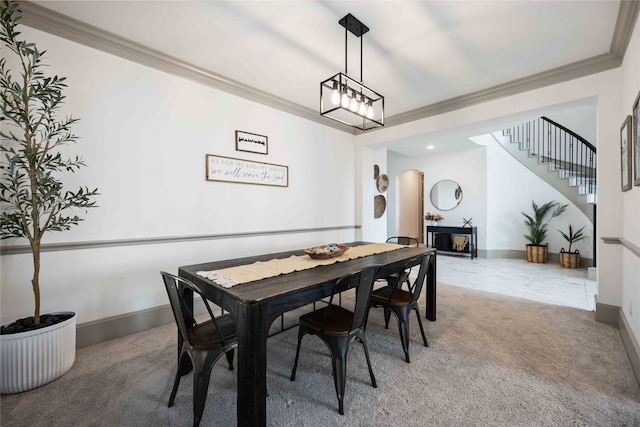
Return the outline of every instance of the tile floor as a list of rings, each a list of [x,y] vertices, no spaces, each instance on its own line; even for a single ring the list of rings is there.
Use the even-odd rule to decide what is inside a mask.
[[[594,311],[595,307],[594,296],[597,290],[596,282],[587,278],[588,273],[586,268],[571,269],[562,267],[557,263],[530,263],[523,259],[494,259],[461,257],[438,255],[437,262],[437,282],[452,285],[528,299],[536,301]]]

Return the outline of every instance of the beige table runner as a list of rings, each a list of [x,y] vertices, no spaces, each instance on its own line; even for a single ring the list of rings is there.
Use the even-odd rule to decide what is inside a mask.
[[[197,274],[215,282],[223,287],[228,288],[238,285],[281,275],[309,269],[323,265],[328,265],[353,259],[400,249],[407,246],[394,244],[380,243],[373,243],[349,248],[345,253],[340,256],[324,260],[312,259],[307,255],[297,256],[293,255],[287,258],[281,259],[274,259],[267,261],[260,261],[250,264],[211,271],[199,271]]]

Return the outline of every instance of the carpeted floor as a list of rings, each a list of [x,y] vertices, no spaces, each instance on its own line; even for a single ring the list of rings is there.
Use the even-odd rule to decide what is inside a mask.
[[[411,323],[411,364],[405,363],[394,318],[389,330],[384,330],[382,310],[372,310],[367,331],[372,361],[378,384],[378,389],[371,388],[362,346],[353,345],[349,354],[344,417],[338,414],[328,351],[317,337],[304,337],[296,382],[288,381],[296,347],[297,327],[268,339],[268,424],[275,426],[612,426],[640,426],[640,391],[617,329],[594,321],[592,312],[534,302],[452,286],[438,285],[438,321],[424,321],[430,346],[422,347],[415,317]],[[2,396],[0,421],[3,427],[20,426],[186,426],[192,423],[192,375],[183,377],[174,407],[167,407],[175,366],[175,325],[162,327],[79,350],[74,367],[64,377],[37,389],[16,395]],[[228,369],[222,359],[214,368],[202,426],[231,426],[236,424],[235,401],[236,374]]]

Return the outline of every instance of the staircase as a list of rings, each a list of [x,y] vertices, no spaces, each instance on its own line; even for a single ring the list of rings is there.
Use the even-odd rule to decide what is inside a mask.
[[[596,148],[586,140],[567,128],[545,117],[540,117],[493,134],[494,138],[515,158],[560,192],[585,214],[595,227],[595,206],[597,202],[596,189]]]

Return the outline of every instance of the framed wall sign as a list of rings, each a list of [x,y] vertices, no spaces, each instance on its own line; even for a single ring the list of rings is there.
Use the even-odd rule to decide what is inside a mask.
[[[631,116],[627,116],[620,129],[621,153],[621,187],[622,191],[630,190],[632,186],[632,154],[631,150],[632,130],[632,121]]]
[[[640,186],[640,90],[634,102],[632,113],[633,131],[632,141],[634,164],[633,168],[634,170],[634,186]]]
[[[241,151],[257,153],[262,154],[268,154],[268,137],[266,136],[251,133],[237,130],[235,131],[236,139],[236,150]]]
[[[288,187],[288,166],[252,161],[221,156],[210,154],[206,154],[206,179],[209,181],[217,181],[248,184]]]

